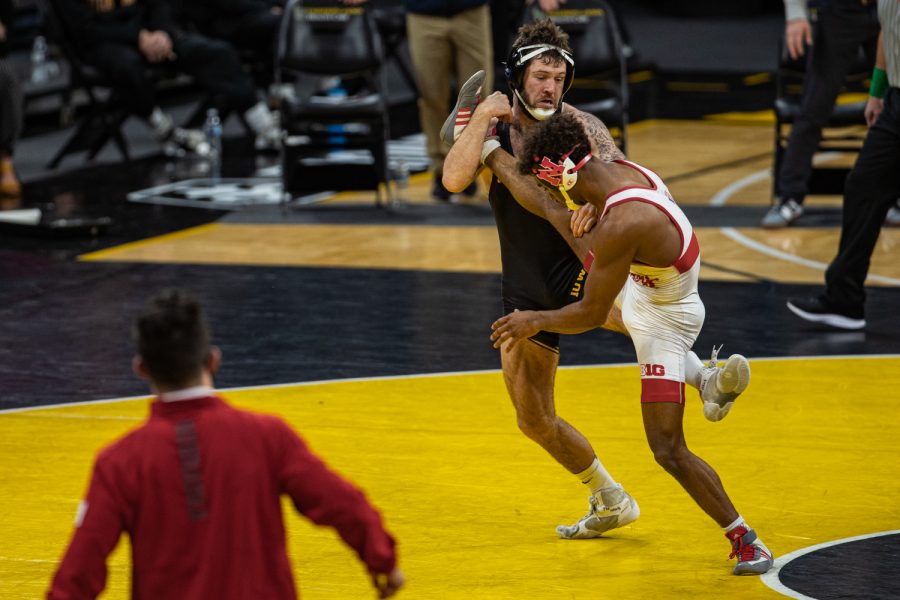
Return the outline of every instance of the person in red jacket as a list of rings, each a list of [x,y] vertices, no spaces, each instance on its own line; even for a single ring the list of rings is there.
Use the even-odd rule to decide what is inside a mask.
[[[380,515],[360,490],[330,469],[285,422],[277,417],[236,409],[214,393],[211,381],[221,362],[220,349],[210,345],[210,334],[199,303],[183,291],[168,290],[155,297],[134,324],[138,351],[132,366],[156,394],[148,421],[98,453],[87,494],[78,511],[75,531],[46,596],[50,600],[96,598],[106,586],[108,556],[124,531],[131,537],[133,598],[293,599],[297,596],[288,555],[280,498],[286,493],[298,511],[316,524],[332,526],[366,565],[380,598],[392,597],[405,582],[397,563],[395,540],[385,529]]]

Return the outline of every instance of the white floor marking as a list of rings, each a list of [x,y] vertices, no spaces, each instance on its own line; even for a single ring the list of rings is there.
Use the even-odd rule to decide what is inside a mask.
[[[771,168],[755,172],[738,180],[722,189],[713,196],[709,203],[712,206],[724,206],[732,195],[740,190],[766,178],[771,176],[772,172]],[[814,155],[813,164],[817,165],[828,162],[840,156],[842,153],[831,152]]]
[[[403,375],[377,376],[294,382],[217,389],[216,392],[229,392],[297,387],[341,383],[409,379],[487,374],[493,373],[499,375],[503,372],[499,369],[483,369],[485,370],[460,371]],[[40,410],[139,400],[149,400],[153,397],[149,395],[134,396],[22,407],[6,409],[0,409],[0,415]],[[796,356],[790,357],[747,357],[753,361],[775,361],[865,359],[900,358],[900,354],[864,354],[859,355]],[[632,367],[636,366],[636,362],[621,363],[559,366],[560,370],[594,369],[603,368]]]
[[[812,552],[822,549],[861,540],[890,535],[900,534],[900,530],[888,530],[890,531],[878,532],[840,539],[819,544],[800,549],[776,558],[773,568],[761,577],[762,581],[773,590],[783,595],[800,600],[817,600],[813,597],[807,596],[783,585],[779,578],[780,570],[792,561]]]
[[[739,244],[764,254],[787,261],[823,271],[827,269],[828,265],[819,261],[815,261],[781,251],[756,241],[742,234],[732,227],[726,227],[719,229],[723,234]],[[868,280],[894,286],[900,286],[900,279],[893,278],[874,274],[868,274]]]

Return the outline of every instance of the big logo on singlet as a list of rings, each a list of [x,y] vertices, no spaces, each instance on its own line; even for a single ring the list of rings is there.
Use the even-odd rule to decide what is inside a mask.
[[[661,377],[665,376],[665,369],[664,365],[658,364],[651,364],[640,364],[641,377]]]
[[[647,275],[630,272],[629,275],[636,283],[645,287],[656,288],[656,283],[659,279],[651,277]]]

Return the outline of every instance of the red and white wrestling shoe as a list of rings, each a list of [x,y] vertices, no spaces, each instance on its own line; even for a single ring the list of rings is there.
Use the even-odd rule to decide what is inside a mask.
[[[466,81],[460,89],[455,107],[444,122],[440,132],[440,137],[446,144],[451,145],[458,139],[464,129],[468,124],[474,111],[481,99],[481,91],[485,78],[485,70],[479,70]]]

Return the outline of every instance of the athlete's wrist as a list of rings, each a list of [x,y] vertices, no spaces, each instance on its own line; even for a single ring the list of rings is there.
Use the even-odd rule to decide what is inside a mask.
[[[489,156],[496,150],[501,147],[500,142],[495,138],[491,137],[484,140],[482,147],[481,156],[481,163],[487,165],[486,161],[487,161]]]

